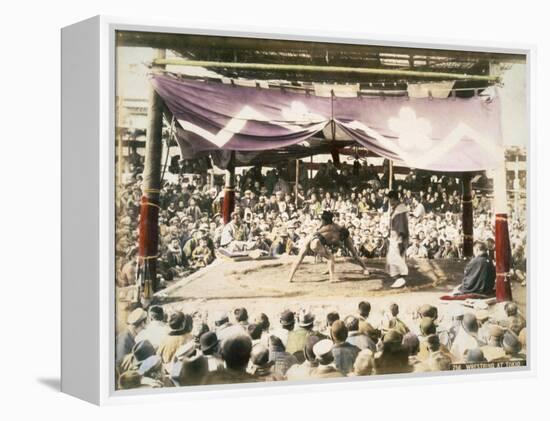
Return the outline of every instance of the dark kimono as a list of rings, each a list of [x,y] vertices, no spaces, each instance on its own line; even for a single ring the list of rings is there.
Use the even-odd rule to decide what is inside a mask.
[[[495,267],[490,260],[487,254],[483,254],[472,259],[467,265],[464,271],[464,277],[461,285],[459,291],[464,294],[473,293],[487,295],[493,295],[496,275]]]

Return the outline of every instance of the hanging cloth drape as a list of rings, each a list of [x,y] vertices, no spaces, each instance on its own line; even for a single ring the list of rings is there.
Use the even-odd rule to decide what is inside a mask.
[[[184,157],[189,158],[201,152],[230,150],[243,151],[261,151],[281,148],[300,143],[322,130],[332,121],[353,140],[382,156],[404,164],[409,167],[437,171],[476,171],[494,168],[502,158],[499,97],[447,98],[369,97],[324,97],[278,89],[240,86],[211,82],[180,79],[170,75],[155,75],[150,81],[178,122],[177,138]]]

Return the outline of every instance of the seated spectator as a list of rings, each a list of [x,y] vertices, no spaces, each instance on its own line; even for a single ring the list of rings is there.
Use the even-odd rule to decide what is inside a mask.
[[[221,343],[221,355],[226,367],[223,371],[217,371],[208,373],[205,377],[203,384],[228,384],[241,383],[258,382],[257,378],[246,371],[249,362],[252,349],[252,341],[247,335],[238,335],[229,337]]]
[[[347,316],[344,322],[348,331],[348,336],[346,340],[349,343],[359,348],[360,350],[369,349],[373,352],[377,351],[376,350],[376,343],[366,334],[361,332],[359,326],[360,326],[359,319],[353,316]]]
[[[269,360],[273,362],[274,365],[273,370],[274,373],[281,377],[285,376],[288,369],[292,366],[299,363],[295,356],[286,351],[284,346],[282,342],[279,338],[275,336],[271,336],[268,343],[269,349]]]
[[[352,371],[355,359],[360,351],[358,347],[346,341],[348,335],[348,331],[343,321],[339,320],[333,322],[330,330],[331,338],[334,343],[332,350],[334,358],[334,366],[345,375]]]
[[[306,344],[304,350],[305,361],[300,364],[294,364],[287,370],[286,375],[287,380],[304,380],[310,378],[312,370],[318,366],[318,362],[314,353],[313,348],[316,343],[320,341],[319,337],[314,335],[310,335],[307,339]]]
[[[311,378],[336,378],[345,377],[342,373],[334,364],[334,357],[332,351],[333,345],[334,345],[332,341],[328,339],[321,339],[313,347],[313,351],[316,357],[318,364],[319,365],[311,370]]]
[[[485,244],[477,241],[474,245],[474,257],[467,265],[464,271],[464,277],[462,283],[454,291],[455,294],[469,294],[494,295],[495,280],[496,276],[495,268],[487,254],[487,249]]]
[[[199,241],[199,245],[194,249],[191,255],[191,265],[196,268],[204,267],[210,264],[214,260],[214,256],[211,250],[208,246],[207,238],[203,237]]]
[[[151,306],[148,313],[149,315],[149,322],[143,330],[137,334],[136,341],[147,340],[157,349],[162,341],[166,338],[170,330],[169,326],[164,322],[165,315],[162,307],[158,306]]]
[[[399,312],[399,307],[396,303],[392,303],[389,307],[390,318],[388,324],[389,329],[397,330],[402,336],[409,332],[409,328],[407,326],[402,320],[398,318]]]
[[[285,379],[280,374],[274,371],[275,362],[270,359],[270,352],[265,346],[258,344],[253,346],[251,353],[249,373],[255,377],[258,381],[279,381]]]
[[[161,357],[164,364],[171,363],[179,347],[188,342],[193,341],[191,333],[192,326],[189,324],[189,320],[184,313],[177,311],[170,315],[168,324],[170,328],[168,335],[160,344],[157,352]]]
[[[115,359],[117,366],[121,363],[125,356],[131,352],[136,343],[135,338],[145,328],[147,319],[147,313],[141,308],[137,308],[130,313],[127,318],[127,328],[118,335],[116,339],[116,346]]]
[[[402,346],[403,335],[395,330],[389,330],[383,337],[381,350],[376,353],[374,359],[374,364],[375,374],[387,374],[408,372],[412,371],[409,362],[409,351]]]
[[[373,374],[374,364],[374,353],[369,349],[364,349],[358,353],[353,366],[353,371],[347,375],[351,377],[358,376],[365,376]]]
[[[463,317],[462,322],[450,350],[456,362],[462,362],[465,354],[468,350],[476,349],[486,344],[478,338],[478,323],[474,314],[470,313],[466,313]]]

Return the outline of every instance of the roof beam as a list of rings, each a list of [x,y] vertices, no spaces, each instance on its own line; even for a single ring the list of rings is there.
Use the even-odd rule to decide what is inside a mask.
[[[349,73],[379,75],[396,76],[418,78],[429,78],[449,80],[459,80],[482,81],[496,83],[500,82],[500,77],[493,75],[480,75],[460,73],[424,71],[402,69],[372,68],[355,67],[333,66],[302,65],[298,64],[256,63],[244,63],[192,60],[187,60],[182,58],[174,57],[173,58],[155,59],[153,65],[170,65],[189,66],[211,68],[226,68],[250,70],[283,71],[310,72],[339,73]]]

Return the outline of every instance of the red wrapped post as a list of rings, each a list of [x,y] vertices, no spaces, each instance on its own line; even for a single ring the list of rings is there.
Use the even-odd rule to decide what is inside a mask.
[[[232,151],[230,161],[227,166],[225,182],[224,194],[222,206],[222,211],[223,221],[226,225],[231,219],[231,213],[233,212],[235,205],[235,172],[234,153]]]
[[[507,215],[503,213],[498,213],[495,217],[495,242],[496,247],[495,251],[496,269],[496,294],[497,302],[510,301],[512,300],[511,284],[508,278],[508,272],[510,271],[511,263],[511,250],[509,236]]]
[[[139,247],[139,282],[141,289],[141,298],[147,302],[158,289],[156,275],[158,252],[158,235],[159,231],[158,220],[160,207],[159,202],[161,184],[162,148],[162,132],[163,122],[162,113],[163,101],[151,85],[149,93],[149,103],[147,116],[148,120],[146,136],[144,169],[143,174],[143,195],[140,202]],[[165,50],[157,50],[157,58],[165,58]],[[154,66],[157,71],[160,66]]]
[[[160,207],[158,203],[145,195],[141,197],[140,208],[139,239],[139,265],[143,281],[142,284],[142,290],[143,298],[150,299],[157,289],[156,280],[156,264],[158,252],[158,237],[159,233],[158,220]]]

